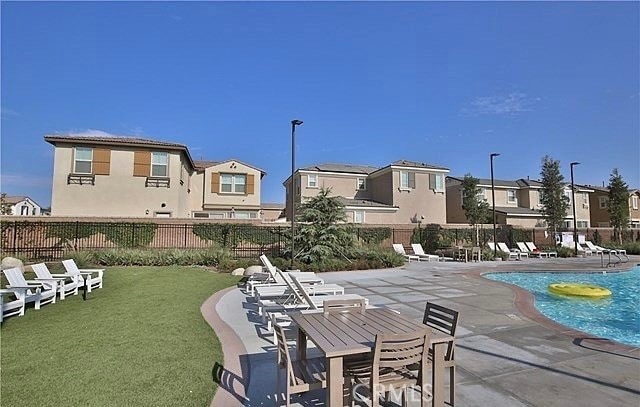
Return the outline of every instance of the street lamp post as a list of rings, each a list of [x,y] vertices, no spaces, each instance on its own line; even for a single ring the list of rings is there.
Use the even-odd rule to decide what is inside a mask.
[[[291,173],[290,194],[291,216],[291,256],[290,269],[293,270],[294,266],[294,247],[295,225],[295,184],[294,180],[295,164],[295,132],[296,126],[302,125],[303,121],[297,119],[291,120]]]
[[[500,153],[490,153],[491,176],[491,180],[492,200],[492,206],[493,228],[494,254],[494,260],[497,256],[497,236],[496,223],[495,200],[494,175],[493,162],[494,157],[500,156]]]
[[[573,232],[574,246],[576,257],[578,253],[578,243],[577,226],[576,211],[575,196],[574,173],[574,166],[581,164],[578,162],[571,162],[570,165],[571,180],[572,196],[573,221]]]

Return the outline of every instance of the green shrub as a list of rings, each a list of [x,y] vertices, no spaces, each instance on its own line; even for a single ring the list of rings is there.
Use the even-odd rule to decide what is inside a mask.
[[[640,255],[640,243],[638,242],[634,242],[632,243],[627,243],[623,244],[621,248],[626,250],[628,255]]]
[[[553,251],[557,252],[558,257],[561,258],[575,257],[575,250],[572,248],[565,247],[561,246],[558,246],[554,247],[549,247],[541,248],[541,250],[546,251]]]
[[[142,249],[121,248],[117,249],[112,249],[87,252],[77,252],[72,256],[86,256],[86,262],[107,266],[161,266],[176,265],[187,266],[191,265],[218,266],[231,260],[231,254],[226,250],[217,248],[197,249]]]
[[[294,261],[294,269],[299,269],[303,271],[324,272],[335,271],[361,270],[397,267],[405,263],[404,257],[390,250],[383,249],[362,248],[349,248],[345,254],[348,258],[340,257],[334,257],[324,258],[318,261],[309,263],[305,263],[298,261]],[[290,259],[278,257],[271,259],[274,265],[283,270],[289,269],[291,265]]]
[[[73,259],[77,265],[80,269],[84,268],[88,268],[96,264],[95,256],[93,252],[83,251],[75,251],[77,252],[72,252],[66,255],[64,258]]]
[[[379,244],[385,240],[391,237],[391,228],[385,227],[371,228],[365,227],[361,227],[354,230],[359,240],[367,244]]]

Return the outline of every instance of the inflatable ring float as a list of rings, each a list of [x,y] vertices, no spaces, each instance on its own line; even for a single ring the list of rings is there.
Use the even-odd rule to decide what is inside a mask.
[[[572,283],[553,283],[548,286],[549,291],[555,294],[585,297],[604,297],[609,296],[613,293],[609,289],[602,287],[593,285]]]

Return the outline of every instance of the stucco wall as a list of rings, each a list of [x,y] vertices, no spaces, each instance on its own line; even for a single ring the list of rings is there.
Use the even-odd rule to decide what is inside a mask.
[[[260,206],[261,186],[260,171],[245,165],[236,161],[230,161],[206,168],[205,172],[204,193],[204,204],[213,207],[228,209],[232,207],[236,209],[242,208],[258,210]],[[234,193],[224,193],[217,191],[211,191],[211,181],[212,173],[243,174],[250,174],[254,176],[254,194]],[[200,185],[203,180],[200,178]]]
[[[394,215],[395,219],[395,223],[409,223],[424,216],[422,223],[425,224],[429,223],[440,224],[446,223],[446,192],[435,192],[429,188],[429,173],[423,172],[415,172],[415,189],[405,190],[400,189],[400,170],[393,170],[392,180],[393,178],[393,204],[401,209]]]

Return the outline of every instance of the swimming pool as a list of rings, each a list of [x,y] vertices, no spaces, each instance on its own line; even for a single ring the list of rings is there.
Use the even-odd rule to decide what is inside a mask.
[[[483,274],[486,278],[519,286],[535,294],[535,306],[538,311],[547,317],[569,327],[603,338],[611,339],[621,343],[640,347],[640,277],[640,266],[636,266],[627,272],[591,273],[547,273],[543,272],[527,273],[493,273]],[[597,299],[557,296],[548,292],[548,285],[555,282],[568,282],[592,284],[609,288],[613,293],[611,297]]]

